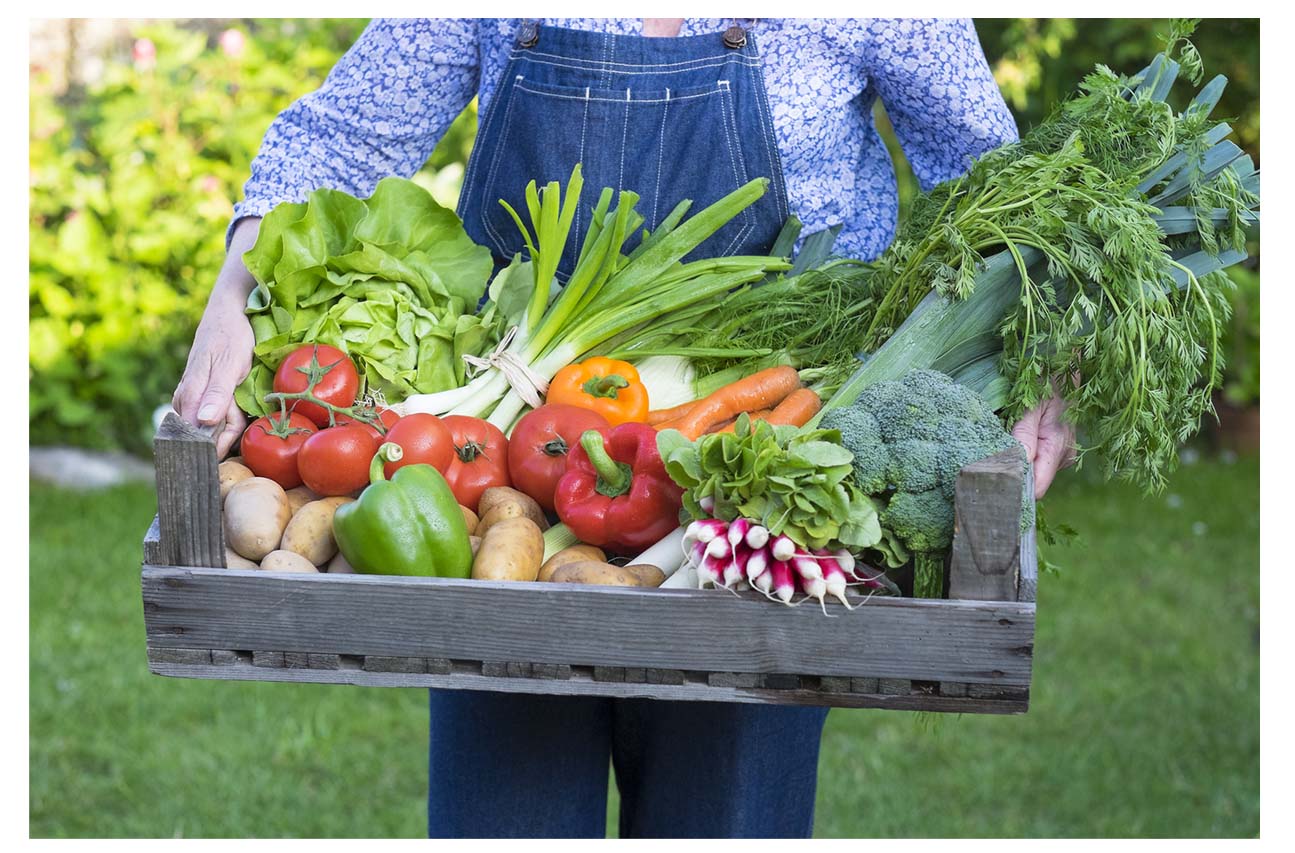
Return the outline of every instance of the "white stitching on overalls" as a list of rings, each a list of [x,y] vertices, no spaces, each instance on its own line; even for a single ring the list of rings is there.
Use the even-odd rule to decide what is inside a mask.
[[[587,86],[586,91],[585,107],[582,118],[580,146],[578,162],[584,167],[586,132],[588,121],[589,99],[589,89]],[[581,219],[581,206],[577,204],[574,219],[574,228],[573,233],[578,237],[581,233],[580,225]],[[575,247],[574,251],[578,257],[579,247]],[[569,245],[574,245],[575,241],[569,241]],[[570,191],[569,185],[566,191]]]
[[[620,97],[610,98],[602,98],[590,95],[588,96],[564,95],[520,85],[515,88],[529,93],[544,97],[573,100],[591,100],[597,102],[622,103],[625,99]],[[669,100],[673,102],[699,98],[711,97],[719,93],[718,89],[712,88],[704,92],[683,96],[671,94]],[[664,103],[666,98],[637,98],[632,101],[636,104]]]
[[[527,56],[525,61],[559,68],[575,70],[604,72],[609,75],[631,76],[642,75],[654,75],[678,73],[688,73],[713,68],[719,68],[732,64],[750,68],[759,67],[756,63],[742,61],[729,63],[723,62],[711,62],[690,68],[683,68],[672,71],[639,71],[617,70],[606,66],[618,64],[586,60],[577,60],[570,62],[558,62],[536,59],[532,56]]]
[[[507,139],[507,135],[510,125],[509,121],[513,107],[518,99],[509,96],[509,102],[503,118],[491,168],[481,192],[481,202],[482,218],[490,235],[496,242],[496,247],[501,255],[507,254],[505,242],[493,226],[489,212],[487,194],[494,183],[503,150]]]
[[[624,159],[627,143],[627,136],[631,99],[631,91],[628,87],[625,91],[625,99],[622,142],[620,152],[620,159],[617,184],[617,189],[619,193],[624,187],[623,173],[624,175]]]
[[[565,95],[533,88],[518,84],[514,88],[533,94],[544,97],[573,100],[622,103],[625,99],[620,97],[612,98],[602,98],[586,94],[585,96]],[[679,101],[713,96],[719,94],[720,90],[712,88],[707,91],[685,96],[672,95],[668,100],[672,101]],[[632,100],[634,104],[664,103],[668,99],[662,98],[640,98]],[[585,87],[588,94],[590,87]]]
[[[670,99],[670,89],[666,88],[666,104],[662,111],[661,127],[659,134],[658,170],[656,178],[656,185],[654,191],[651,225],[654,230],[659,223],[658,216],[661,175],[663,170],[664,134]]]
[[[729,154],[736,184],[735,189],[744,185],[747,181],[743,179],[745,172],[744,164],[740,167],[736,156],[737,140],[734,111],[731,101],[731,93],[726,79],[717,82],[723,84],[719,89],[724,107],[721,118],[729,144]],[[744,221],[743,226],[719,255],[727,255],[734,245],[746,236],[753,226],[751,212],[749,206],[740,213]]]

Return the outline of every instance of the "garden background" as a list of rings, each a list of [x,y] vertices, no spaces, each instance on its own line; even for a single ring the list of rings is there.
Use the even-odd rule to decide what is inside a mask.
[[[1031,712],[1021,718],[946,717],[929,729],[905,712],[833,711],[824,737],[816,831],[820,836],[1256,836],[1259,810],[1258,521],[1259,245],[1249,262],[1231,272],[1238,285],[1227,340],[1227,385],[1217,402],[1221,415],[1184,454],[1184,464],[1165,493],[1148,497],[1084,471],[1062,475],[1046,503],[1082,533],[1079,541],[1046,550],[1063,571],[1042,583]],[[154,408],[170,399],[222,253],[225,226],[265,127],[292,99],[314,88],[364,26],[364,20],[199,20],[156,22],[33,21],[30,87],[30,433],[33,444],[149,453]],[[141,538],[155,510],[152,488],[143,484],[76,492],[32,480],[30,535],[30,832],[34,836],[420,836],[425,824],[427,695],[418,690],[164,680],[147,674],[138,581]],[[1098,62],[1132,73],[1153,56],[1162,23],[1148,20],[996,19],[976,22],[988,59],[1023,132],[1040,119]],[[1259,21],[1209,20],[1196,33],[1206,72],[1231,78],[1217,114],[1232,117],[1236,141],[1259,163]],[[475,103],[462,114],[417,178],[445,205],[453,205],[476,127]],[[914,187],[894,144],[905,201]]]

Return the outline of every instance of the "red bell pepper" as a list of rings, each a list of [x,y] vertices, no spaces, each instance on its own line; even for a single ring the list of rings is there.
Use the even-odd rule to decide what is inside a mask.
[[[683,490],[667,474],[657,449],[657,432],[651,425],[629,422],[614,427],[586,430],[568,455],[567,466],[555,492],[555,507],[560,518],[582,542],[623,554],[636,553],[655,543],[679,526]]]

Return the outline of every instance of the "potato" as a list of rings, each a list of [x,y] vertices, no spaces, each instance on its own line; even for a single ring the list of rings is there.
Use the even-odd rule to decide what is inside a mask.
[[[553,583],[574,583],[634,587],[644,586],[638,575],[622,567],[600,561],[587,560],[567,563],[555,569],[550,579]]]
[[[469,540],[470,545],[473,556],[475,558],[480,549],[482,541],[482,537],[470,535]]]
[[[218,467],[220,497],[223,501],[233,486],[242,481],[255,476],[252,471],[239,461],[230,459],[220,463]]]
[[[225,538],[230,548],[245,559],[259,561],[277,548],[292,515],[286,493],[276,482],[267,478],[253,477],[236,484],[231,489],[224,503],[224,518]]]
[[[291,551],[276,550],[269,553],[261,562],[260,567],[262,571],[306,573],[318,573],[317,567],[304,557]]]
[[[460,509],[464,517],[465,522],[467,526],[467,531],[470,536],[475,534],[479,521],[478,515],[471,509],[460,504]]]
[[[534,581],[540,568],[544,550],[543,534],[537,524],[528,518],[520,517],[505,519],[492,526],[482,538],[482,542],[473,562],[471,575],[472,579],[494,580]]]
[[[329,573],[355,573],[354,569],[348,562],[343,554],[339,551],[329,562],[325,570]]]
[[[659,567],[648,564],[637,564],[624,567],[624,569],[638,577],[642,587],[652,588],[660,586],[666,578],[665,574]]]
[[[547,529],[549,525],[543,510],[535,500],[525,493],[510,487],[490,487],[483,492],[477,508],[477,512],[483,524],[491,511],[502,505],[517,504],[521,512],[515,509],[496,517],[495,521],[507,517],[523,516],[532,520],[542,531]]]
[[[246,559],[235,552],[227,546],[224,551],[226,567],[232,569],[259,569],[260,567],[256,562]]]
[[[329,497],[307,503],[293,515],[284,532],[280,545],[281,549],[294,552],[304,557],[317,567],[326,563],[337,553],[337,545],[333,533],[333,514],[339,506],[354,501],[348,497]]]
[[[537,577],[537,581],[550,581],[552,575],[559,567],[568,563],[586,561],[606,562],[606,553],[598,547],[581,543],[565,548],[555,554],[542,565]]]
[[[303,485],[286,491],[286,493],[292,512],[294,516],[304,505],[322,499],[319,495],[315,493],[306,486]]]

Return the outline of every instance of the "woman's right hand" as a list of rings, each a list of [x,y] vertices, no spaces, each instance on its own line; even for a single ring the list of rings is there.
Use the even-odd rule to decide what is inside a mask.
[[[198,327],[183,376],[174,393],[172,405],[184,420],[197,425],[220,425],[216,440],[217,458],[223,458],[247,425],[246,418],[234,401],[234,390],[250,372],[252,351],[255,341],[251,326],[240,305],[232,306],[218,305],[214,301],[209,304]]]
[[[194,425],[218,425],[216,440],[217,458],[223,458],[247,426],[247,419],[234,401],[234,390],[250,372],[255,338],[244,308],[255,281],[242,262],[242,254],[255,243],[259,219],[250,218],[240,221],[231,240],[227,259],[218,277],[195,335],[184,373],[173,395],[172,405],[181,418]]]

